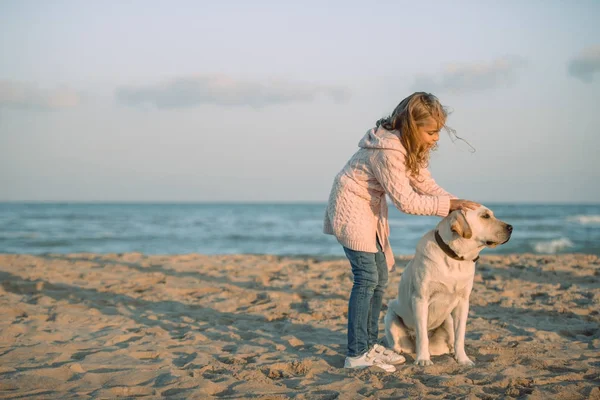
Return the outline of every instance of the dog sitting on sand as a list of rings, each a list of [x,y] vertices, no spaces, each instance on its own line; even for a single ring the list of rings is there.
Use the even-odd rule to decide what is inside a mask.
[[[464,344],[469,307],[469,299],[473,285],[476,262],[482,249],[486,247],[493,247],[506,243],[512,234],[512,226],[495,218],[493,212],[486,207],[482,206],[475,210],[457,210],[452,212],[439,223],[436,228],[424,235],[417,245],[415,256],[408,264],[403,273],[400,281],[397,298],[389,302],[387,313],[384,319],[387,345],[399,353],[416,353],[416,365],[424,366],[433,364],[429,356],[452,353],[459,364],[466,365],[474,364],[465,353]]]

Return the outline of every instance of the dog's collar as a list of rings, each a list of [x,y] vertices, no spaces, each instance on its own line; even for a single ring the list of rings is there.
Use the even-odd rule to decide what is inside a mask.
[[[465,259],[466,258],[458,256],[444,241],[443,241],[440,235],[438,230],[436,230],[435,233],[435,237],[436,241],[439,246],[444,252],[447,255],[455,260],[464,261]],[[479,256],[476,257],[476,258],[471,261],[476,262],[477,262],[479,258]]]

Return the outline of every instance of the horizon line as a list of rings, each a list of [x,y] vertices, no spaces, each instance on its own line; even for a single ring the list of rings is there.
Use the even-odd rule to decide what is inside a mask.
[[[312,204],[316,205],[327,204],[327,200],[247,200],[243,201],[231,200],[0,200],[0,204],[115,204],[136,204],[159,205],[193,204],[218,205],[224,204],[239,205],[291,205]],[[495,204],[499,205],[512,204],[543,205],[600,205],[600,201],[596,202],[588,201],[554,201],[552,200],[546,201],[514,200],[512,201],[503,200],[499,201],[480,201],[481,204]]]

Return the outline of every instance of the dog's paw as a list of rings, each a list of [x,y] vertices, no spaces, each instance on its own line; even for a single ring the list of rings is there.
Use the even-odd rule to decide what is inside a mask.
[[[414,363],[414,365],[421,366],[428,366],[433,365],[433,362],[429,359],[417,359]]]
[[[459,363],[458,364],[465,366],[473,366],[476,364],[467,357],[463,357],[465,358],[458,358],[455,360]]]

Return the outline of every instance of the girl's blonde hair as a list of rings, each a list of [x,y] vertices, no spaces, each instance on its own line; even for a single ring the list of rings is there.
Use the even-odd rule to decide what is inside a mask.
[[[450,130],[445,124],[448,114],[446,108],[442,106],[437,97],[429,93],[421,92],[416,92],[401,101],[390,116],[381,119],[377,121],[376,126],[381,127],[389,131],[396,130],[400,132],[400,139],[407,152],[405,164],[407,169],[413,177],[418,177],[420,169],[428,166],[430,151],[420,146],[418,138],[418,127],[425,125],[428,119],[432,118],[437,122],[439,129],[443,128]]]

